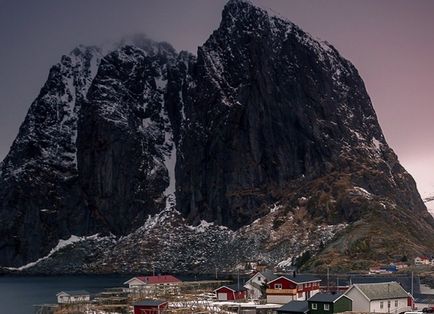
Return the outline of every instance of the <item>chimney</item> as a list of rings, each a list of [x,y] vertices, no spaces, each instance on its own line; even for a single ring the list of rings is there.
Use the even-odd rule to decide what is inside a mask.
[[[294,269],[293,274],[294,279],[296,276],[296,271]]]

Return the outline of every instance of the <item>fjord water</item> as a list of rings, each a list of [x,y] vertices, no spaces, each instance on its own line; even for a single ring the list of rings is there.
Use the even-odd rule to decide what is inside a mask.
[[[56,294],[63,290],[87,290],[92,294],[104,290],[104,288],[121,287],[123,283],[132,276],[111,275],[106,276],[25,276],[21,277],[15,276],[8,276],[0,277],[0,314],[30,314],[34,313],[34,304],[57,303]]]

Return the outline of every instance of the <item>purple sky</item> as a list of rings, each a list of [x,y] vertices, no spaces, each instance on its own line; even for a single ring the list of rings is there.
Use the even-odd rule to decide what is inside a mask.
[[[421,194],[434,194],[434,147],[431,137],[434,133],[434,1],[428,0],[409,1],[405,0],[315,0],[252,0],[258,5],[269,8],[292,21],[314,36],[330,42],[347,58],[355,64],[364,80],[388,142],[398,155],[401,162],[415,178]],[[219,23],[221,11],[226,1],[222,0],[92,0],[40,0],[36,1],[0,0],[0,160],[5,156],[32,101],[37,95],[48,74],[49,67],[58,61],[61,55],[68,52],[78,44],[98,44],[118,39],[125,35],[133,33],[147,33],[152,39],[169,41],[177,50],[187,50],[195,53],[197,46],[202,44]]]

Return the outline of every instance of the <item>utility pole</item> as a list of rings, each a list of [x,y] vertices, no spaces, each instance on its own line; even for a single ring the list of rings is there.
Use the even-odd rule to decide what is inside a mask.
[[[237,288],[239,292],[240,286],[240,280],[239,267],[237,270]]]
[[[413,295],[414,291],[414,287],[413,278],[414,280],[413,270],[411,273],[411,294],[412,300],[411,298],[412,305],[411,303],[411,308],[414,309],[414,297]]]

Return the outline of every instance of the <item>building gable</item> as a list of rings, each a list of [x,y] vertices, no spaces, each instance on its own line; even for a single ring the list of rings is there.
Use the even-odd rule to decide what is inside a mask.
[[[295,289],[297,288],[297,284],[294,282],[283,276],[281,276],[267,283],[268,287],[272,289]]]
[[[348,289],[344,294],[348,296],[350,294],[355,292],[360,295],[365,299],[368,301],[371,301],[369,297],[356,285],[354,285],[349,288]]]
[[[266,281],[266,279],[264,275],[263,275],[259,272],[256,273],[256,274],[252,276],[249,280],[247,280],[245,284],[258,283],[262,283]]]
[[[139,285],[146,285],[146,282],[145,282],[137,277],[134,277],[128,280],[129,281],[124,282],[124,285],[128,285],[132,286]]]

